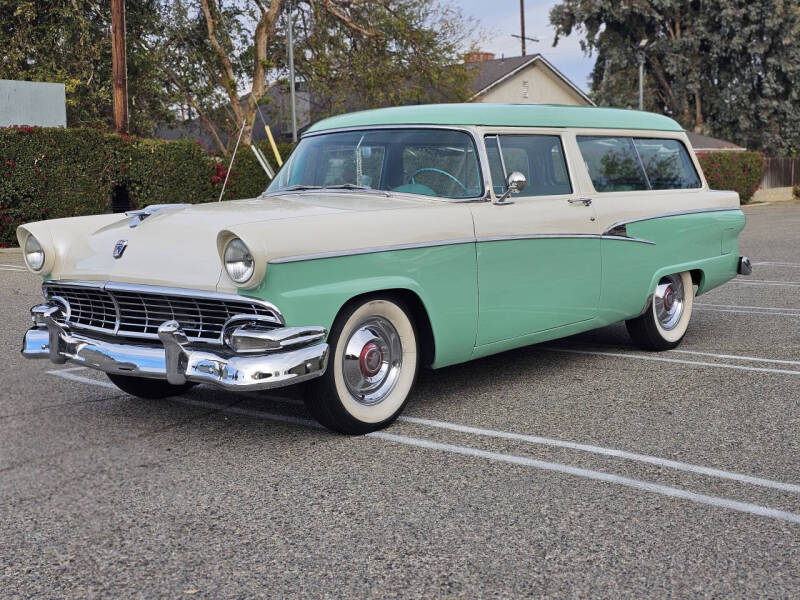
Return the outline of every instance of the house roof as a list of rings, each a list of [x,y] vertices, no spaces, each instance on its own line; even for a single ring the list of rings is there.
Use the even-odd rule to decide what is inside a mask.
[[[729,141],[691,132],[687,132],[690,141],[695,152],[732,151],[744,151],[747,149]]]
[[[524,56],[503,58],[469,63],[468,67],[475,73],[475,78],[472,83],[473,99],[487,92],[495,86],[532,64],[539,63],[543,65],[560,79],[590,105],[594,105],[592,99],[540,54],[533,54]]]
[[[537,104],[513,104],[470,103],[466,104],[440,104],[405,106],[377,109],[344,114],[322,120],[312,125],[306,132],[310,133],[342,128],[390,125],[471,125],[537,127],[565,127],[683,131],[682,127],[669,117],[652,113],[623,109]]]

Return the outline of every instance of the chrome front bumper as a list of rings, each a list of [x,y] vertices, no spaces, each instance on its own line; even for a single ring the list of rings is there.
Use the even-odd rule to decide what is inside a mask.
[[[87,367],[110,373],[166,380],[174,384],[189,382],[213,384],[230,390],[247,391],[269,389],[290,385],[321,376],[327,367],[329,348],[327,343],[321,342],[327,332],[322,328],[278,328],[268,332],[241,327],[232,335],[240,335],[245,342],[251,339],[254,331],[269,339],[263,342],[268,351],[255,354],[251,344],[246,353],[222,348],[212,350],[191,346],[176,320],[162,323],[158,334],[161,344],[143,344],[115,339],[107,340],[72,331],[58,318],[61,307],[50,304],[42,304],[31,309],[34,325],[25,335],[21,354],[28,358],[49,358],[53,363],[62,364],[68,361]]]

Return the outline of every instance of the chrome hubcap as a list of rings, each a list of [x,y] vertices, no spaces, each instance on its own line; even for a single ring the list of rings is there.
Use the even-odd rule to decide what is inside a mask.
[[[654,305],[656,317],[661,327],[666,330],[671,330],[675,328],[681,319],[684,310],[685,300],[683,283],[680,275],[674,274],[662,278],[656,288],[654,299]]]
[[[345,385],[352,396],[357,402],[366,405],[375,405],[384,400],[390,393],[396,384],[402,365],[402,346],[398,332],[390,322],[382,317],[375,316],[366,320],[357,327],[346,342],[342,365]]]

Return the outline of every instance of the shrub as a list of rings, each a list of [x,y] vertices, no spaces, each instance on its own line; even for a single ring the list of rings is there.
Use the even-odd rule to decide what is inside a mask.
[[[699,153],[698,158],[709,186],[713,189],[735,190],[739,195],[742,203],[745,204],[751,200],[753,195],[759,188],[767,166],[767,160],[763,153],[754,151],[736,152],[723,151],[725,152]]]
[[[227,171],[228,159],[209,154],[196,142],[189,140],[167,141],[111,134],[97,129],[80,129],[16,127],[0,129],[0,247],[16,245],[16,226],[23,223],[50,218],[77,216],[111,212],[111,190],[120,184],[126,188],[133,208],[160,203],[197,203],[217,200]],[[249,148],[240,147],[225,192],[226,199],[257,196],[270,182]],[[280,151],[285,159],[291,150],[291,145],[281,144]],[[261,149],[273,165],[272,151],[264,144]]]

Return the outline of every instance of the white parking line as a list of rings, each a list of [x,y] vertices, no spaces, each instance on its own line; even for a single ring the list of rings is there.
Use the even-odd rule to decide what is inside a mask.
[[[754,285],[777,286],[800,286],[800,282],[788,281],[764,280],[745,280],[734,279],[730,282],[734,283],[746,285]]]
[[[629,353],[612,352],[585,350],[548,346],[541,348],[549,351],[602,356],[616,357],[649,361],[672,363],[715,368],[720,368],[777,374],[800,375],[800,370],[796,371],[792,370],[776,369],[719,363],[673,359],[663,357],[651,356]]]
[[[800,366],[800,361],[776,359],[770,359],[757,357],[723,354],[719,354],[688,350],[679,350],[675,349],[668,352],[673,353],[678,353],[694,355],[707,356],[717,358],[747,361],[769,363],[783,364],[796,365]]]
[[[705,311],[714,312],[747,314],[765,316],[789,316],[800,317],[800,313],[788,312],[777,312],[759,311],[747,310],[731,309],[707,308],[702,306],[697,308],[697,310],[705,312]]]
[[[702,504],[725,508],[736,511],[800,524],[800,515],[763,506],[689,491],[634,479],[614,474],[580,468],[564,464],[544,461],[520,456],[492,452],[470,447],[448,444],[379,431],[367,434],[365,437],[375,438],[421,448],[447,452],[555,472],[618,485]],[[186,398],[175,398],[177,402],[188,405],[297,425],[320,428],[319,424],[308,420],[290,416],[269,413],[231,406],[220,405]],[[69,379],[83,380],[83,382],[104,387],[112,384],[57,371],[50,372]]]
[[[694,303],[694,306],[711,307],[738,309],[751,309],[767,311],[790,311],[800,313],[800,308],[797,309],[793,308],[769,307],[742,305],[716,304],[712,303]]]
[[[65,368],[64,370],[59,370],[47,371],[47,373],[69,380],[88,384],[111,389],[119,390],[119,388],[109,381],[103,381],[78,375],[76,375]]]
[[[28,272],[28,270],[24,268],[8,267],[0,266],[0,270],[4,271],[17,272]]]
[[[614,474],[574,467],[563,464],[543,461],[526,457],[498,453],[467,447],[402,436],[381,431],[368,434],[368,436],[433,450],[437,450],[464,455],[562,473],[593,480],[615,484],[671,497],[683,499],[698,503],[721,507],[742,512],[796,523],[800,523],[800,514],[783,511],[754,504],[736,501],[725,498],[712,496],[638,480]]]
[[[739,482],[796,493],[800,494],[800,485],[791,484],[693,464],[610,448],[566,441],[543,437],[462,425],[441,421],[416,417],[402,416],[398,420],[432,427],[470,434],[563,448],[640,462]]]
[[[770,266],[791,267],[796,267],[800,268],[800,263],[782,262],[758,261],[760,262],[753,262],[752,265],[757,266]]]

